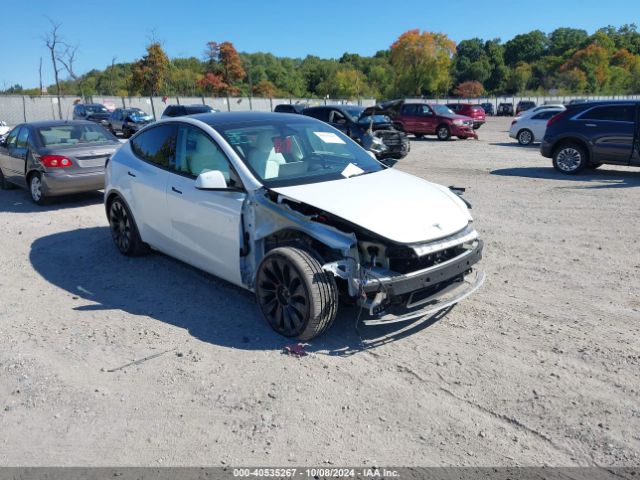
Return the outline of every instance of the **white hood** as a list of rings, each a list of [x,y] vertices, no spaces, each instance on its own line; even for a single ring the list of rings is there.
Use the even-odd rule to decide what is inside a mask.
[[[313,206],[366,229],[392,241],[405,244],[426,242],[449,236],[463,229],[472,218],[465,204],[447,188],[394,169],[386,169],[379,172],[338,180],[297,186],[274,188],[272,190],[288,198]]]

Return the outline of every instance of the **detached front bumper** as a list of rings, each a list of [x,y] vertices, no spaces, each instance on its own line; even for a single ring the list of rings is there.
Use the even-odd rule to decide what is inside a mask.
[[[457,303],[472,294],[483,284],[485,277],[483,272],[472,273],[472,266],[482,259],[483,242],[477,239],[459,255],[441,263],[427,268],[406,274],[379,275],[376,271],[362,287],[368,300],[361,302],[361,306],[368,309],[372,318],[362,321],[367,325],[375,325],[400,322],[427,316]]]
[[[472,294],[481,287],[485,280],[486,276],[484,272],[480,271],[467,276],[461,281],[453,283],[433,296],[428,297],[412,308],[406,308],[405,312],[401,313],[397,312],[390,312],[376,318],[364,319],[363,322],[366,325],[380,325],[396,323],[418,319],[434,314],[460,302]]]
[[[451,128],[451,135],[461,138],[473,138],[477,140],[478,136],[472,127],[468,126],[464,126],[452,125]]]

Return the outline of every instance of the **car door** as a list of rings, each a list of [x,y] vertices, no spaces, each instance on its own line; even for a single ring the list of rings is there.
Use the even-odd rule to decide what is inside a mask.
[[[26,180],[25,176],[26,170],[26,165],[29,143],[29,136],[30,132],[28,127],[25,124],[19,131],[15,145],[15,148],[12,148],[10,152],[9,161],[11,166],[11,170],[15,173],[14,181],[22,185],[26,185]]]
[[[409,133],[414,133],[416,130],[417,115],[417,111],[418,105],[412,104],[406,104],[402,106],[401,113],[401,117],[403,124],[404,130]]]
[[[436,116],[434,111],[428,105],[424,104],[418,106],[418,119],[416,127],[416,133],[429,134],[434,134],[437,126]]]
[[[635,123],[636,111],[634,104],[621,104],[617,105],[607,105],[590,108],[573,120],[579,123],[581,128],[591,145],[593,155],[592,162],[597,163],[605,162],[613,164],[628,165],[631,159],[635,133]]]
[[[345,114],[336,109],[331,109],[329,116],[329,123],[330,125],[348,135],[349,133],[349,127],[347,118]]]
[[[170,166],[174,160],[177,125],[170,123],[164,123],[150,129],[130,140],[131,151],[140,161],[131,161],[127,167],[127,175],[130,180],[130,188],[131,194],[128,199],[142,239],[157,249],[171,254],[172,239],[170,219],[167,210],[166,189]]]
[[[178,127],[175,161],[172,166],[167,185],[168,214],[171,222],[174,254],[179,259],[235,284],[242,284],[240,272],[241,227],[242,207],[247,193],[236,188],[216,190],[200,190],[195,188],[195,182],[198,175],[203,172],[215,170],[221,171],[228,181],[231,175],[230,163],[221,149],[206,132],[194,126],[183,124]]]
[[[632,152],[630,164],[636,166],[640,166],[640,105],[636,104],[635,123],[635,131]]]
[[[553,116],[560,112],[557,110],[542,110],[531,117],[529,127],[534,135],[534,141],[538,142],[542,140],[545,133],[548,120]]]
[[[122,131],[123,123],[123,115],[124,111],[122,109],[118,109],[113,113],[112,117],[112,121],[111,122],[113,130],[117,132],[121,132]]]
[[[15,183],[18,172],[15,171],[15,165],[13,161],[12,153],[16,149],[17,139],[19,133],[23,127],[22,125],[18,125],[8,134],[4,146],[0,147],[0,168],[2,168],[3,175],[9,180]]]

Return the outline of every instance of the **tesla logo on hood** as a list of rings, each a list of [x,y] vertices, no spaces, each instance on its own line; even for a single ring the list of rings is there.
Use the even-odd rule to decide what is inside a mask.
[[[438,228],[436,229],[442,230],[442,228],[440,224],[439,223],[435,223],[431,226],[434,228]]]

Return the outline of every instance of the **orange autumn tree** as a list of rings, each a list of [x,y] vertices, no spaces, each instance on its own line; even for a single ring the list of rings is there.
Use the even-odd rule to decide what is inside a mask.
[[[214,95],[225,94],[227,98],[227,104],[229,108],[230,95],[234,95],[240,92],[237,83],[243,79],[246,75],[240,56],[231,42],[224,42],[220,43],[212,41],[207,43],[207,48],[205,52],[207,60],[207,71],[202,79],[198,80],[198,86],[202,88],[206,91]]]
[[[455,52],[455,43],[444,34],[424,31],[417,29],[404,32],[391,46],[391,62],[396,72],[396,88],[399,94],[420,95],[424,93],[437,93],[444,94],[449,88],[451,83],[450,70],[453,56]]]
[[[465,98],[476,98],[481,96],[485,91],[483,86],[481,82],[475,81],[465,81],[457,85],[453,92],[457,96]]]

